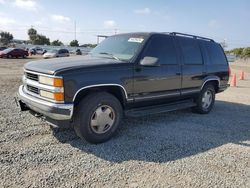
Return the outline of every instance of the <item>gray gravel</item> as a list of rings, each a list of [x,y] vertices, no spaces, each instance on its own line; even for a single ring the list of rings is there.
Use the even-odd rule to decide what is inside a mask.
[[[72,130],[53,132],[46,123],[25,112],[20,113],[14,102],[13,98],[21,82],[22,68],[24,60],[6,60],[0,59],[0,159],[0,187],[134,187],[250,187],[250,75],[247,75],[249,80],[239,82],[239,88],[230,88],[225,92],[218,95],[214,110],[208,115],[193,114],[190,110],[186,110],[134,119],[125,119],[117,135],[111,140],[103,144],[91,145],[78,138]]]

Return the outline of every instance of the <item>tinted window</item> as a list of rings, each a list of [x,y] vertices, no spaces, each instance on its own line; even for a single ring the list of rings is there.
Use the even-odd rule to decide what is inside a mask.
[[[144,54],[143,52],[143,57],[148,56],[152,57],[156,57],[159,59],[159,63],[162,64],[177,64],[176,50],[175,49],[174,42],[172,38],[173,37],[166,36],[162,36],[158,35],[160,36],[153,36],[150,40],[146,48]]]
[[[226,58],[222,49],[220,45],[216,43],[212,42],[206,42],[205,45],[206,48],[210,59],[209,63],[212,64],[226,64],[227,62]]]
[[[183,54],[184,60],[184,64],[203,64],[202,57],[199,46],[197,40],[196,40],[189,38],[181,37],[183,38],[179,38],[180,44],[181,49]]]

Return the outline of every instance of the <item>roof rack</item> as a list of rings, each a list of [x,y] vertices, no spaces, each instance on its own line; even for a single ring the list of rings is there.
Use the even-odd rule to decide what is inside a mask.
[[[214,40],[209,38],[199,36],[188,34],[176,32],[171,32],[168,34],[176,36],[178,35],[179,36],[184,36],[191,37],[195,39],[200,39],[209,41],[214,42]]]

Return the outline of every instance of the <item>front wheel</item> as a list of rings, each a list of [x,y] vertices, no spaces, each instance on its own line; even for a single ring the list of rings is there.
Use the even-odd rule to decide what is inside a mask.
[[[205,114],[209,113],[212,109],[214,105],[215,99],[215,90],[213,85],[211,84],[206,84],[201,91],[199,96],[197,100],[196,99],[197,106],[193,108],[194,111],[199,113],[201,114]]]
[[[76,110],[74,125],[75,133],[80,137],[91,143],[95,143],[95,144],[104,142],[110,139],[115,133],[119,125],[123,115],[121,104],[117,98],[110,94],[105,92],[98,93],[92,93],[85,97],[79,104]]]

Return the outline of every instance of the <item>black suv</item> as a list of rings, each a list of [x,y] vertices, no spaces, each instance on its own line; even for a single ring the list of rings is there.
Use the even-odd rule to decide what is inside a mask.
[[[210,39],[202,37],[179,33],[131,33],[127,34],[121,34],[109,37],[101,43],[87,56],[36,61],[25,64],[24,68],[23,85],[19,87],[18,98],[21,110],[29,110],[44,117],[51,125],[59,127],[70,126],[74,128],[78,136],[92,143],[100,143],[106,141],[112,137],[117,129],[122,119],[123,115],[136,117],[156,113],[164,112],[191,107],[196,112],[203,114],[209,113],[214,105],[215,94],[225,90],[228,86],[229,72],[229,66],[223,50],[219,44]]]

